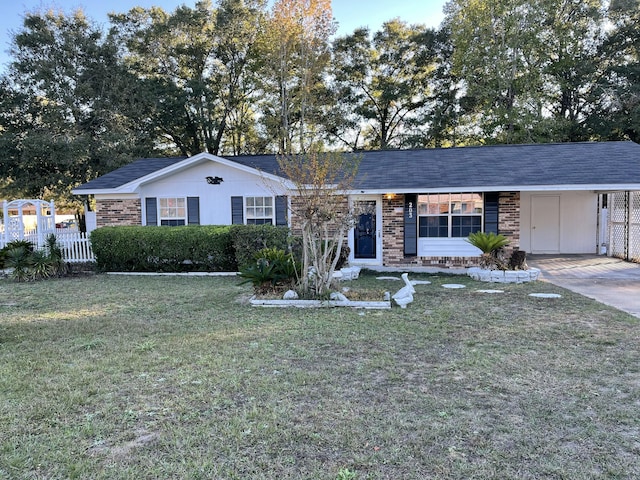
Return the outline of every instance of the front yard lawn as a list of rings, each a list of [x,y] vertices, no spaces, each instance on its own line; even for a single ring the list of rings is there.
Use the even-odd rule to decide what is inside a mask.
[[[257,308],[246,305],[252,289],[235,278],[136,277],[102,275],[22,284],[0,279],[0,478],[184,479],[428,479],[623,479],[640,478],[640,328],[639,319],[546,283],[501,286],[502,294],[477,293],[476,289],[497,288],[462,277],[413,275],[409,278],[432,280],[432,285],[416,285],[415,301],[404,310],[302,309]],[[380,281],[366,274],[355,283],[360,288],[400,289],[402,282]],[[531,298],[530,292],[561,293],[561,299]],[[442,283],[466,283],[466,289],[446,290]]]

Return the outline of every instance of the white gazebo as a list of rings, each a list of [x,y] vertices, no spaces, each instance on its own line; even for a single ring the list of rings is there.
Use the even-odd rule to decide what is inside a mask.
[[[55,209],[53,200],[49,202],[43,200],[31,199],[20,199],[11,201],[3,201],[3,223],[0,227],[0,248],[8,243],[15,240],[27,240],[32,242],[39,248],[45,244],[45,240],[48,234],[55,233]],[[31,230],[25,226],[25,212],[35,211],[36,220],[35,229]]]

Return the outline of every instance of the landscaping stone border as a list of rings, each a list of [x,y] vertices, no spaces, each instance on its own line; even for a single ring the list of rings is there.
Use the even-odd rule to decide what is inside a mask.
[[[277,307],[284,308],[288,307],[305,308],[321,308],[344,307],[371,309],[391,309],[391,304],[390,300],[382,301],[351,301],[329,300],[295,300],[273,299],[258,299],[253,296],[250,300],[250,305],[261,307]]]
[[[467,275],[471,277],[472,279],[484,282],[499,283],[523,283],[537,281],[540,274],[540,269],[534,268],[530,268],[527,270],[509,270],[505,271],[499,270],[492,270],[482,269],[478,267],[472,267],[467,270]]]

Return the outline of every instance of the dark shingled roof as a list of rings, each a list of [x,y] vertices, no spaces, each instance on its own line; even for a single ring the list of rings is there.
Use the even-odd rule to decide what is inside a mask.
[[[136,160],[133,162],[106,174],[77,187],[73,190],[99,190],[119,187],[125,184],[172,165],[189,157],[171,157],[169,158],[145,158]]]
[[[621,185],[640,184],[640,145],[632,142],[596,142],[465,147],[438,149],[369,151],[356,153],[360,158],[360,165],[354,188],[358,190],[421,190],[434,189],[476,187],[490,188],[515,186],[592,185]],[[140,160],[81,186],[75,190],[113,188],[124,184],[184,159],[152,159]],[[280,174],[275,154],[251,156],[223,157],[229,160],[272,174]]]
[[[364,152],[356,183],[358,189],[377,189],[381,188],[402,189],[456,188],[467,187],[580,185],[640,184],[640,145],[632,142],[586,142],[580,143],[518,145],[506,145],[419,150],[394,151],[390,156],[388,152]]]

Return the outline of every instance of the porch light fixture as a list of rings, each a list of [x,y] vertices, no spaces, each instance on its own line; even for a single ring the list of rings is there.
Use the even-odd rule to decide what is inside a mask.
[[[393,198],[394,200],[395,194],[391,193],[388,193],[384,195],[384,199],[385,197],[388,202],[389,207],[392,203]]]
[[[211,176],[207,176],[206,179],[207,183],[211,185],[219,185],[222,181],[223,183],[223,178],[216,176],[215,177]]]

